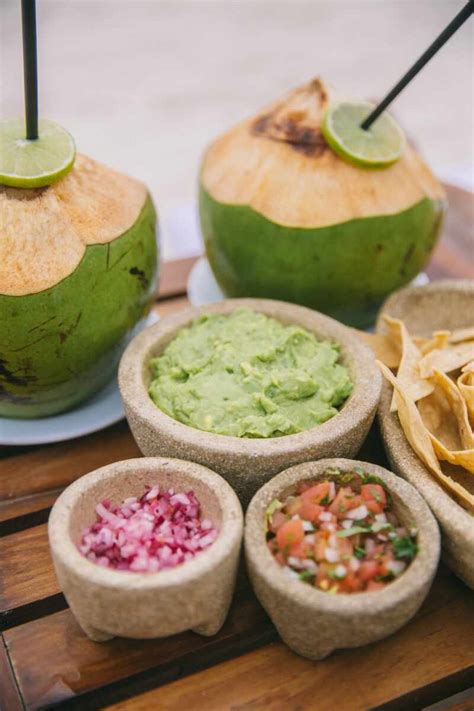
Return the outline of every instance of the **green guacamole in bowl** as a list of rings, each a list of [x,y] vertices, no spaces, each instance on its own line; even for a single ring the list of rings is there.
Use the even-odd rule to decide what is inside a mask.
[[[230,314],[211,313],[195,319],[189,327],[182,329],[161,355],[150,361],[152,377],[148,392],[156,405],[169,416],[191,427],[218,434],[239,437],[269,438],[301,432],[324,422],[335,416],[352,391],[353,385],[347,368],[339,362],[340,354],[338,344],[327,340],[318,340],[314,334],[299,326],[285,325],[274,319],[246,308],[239,308]]]

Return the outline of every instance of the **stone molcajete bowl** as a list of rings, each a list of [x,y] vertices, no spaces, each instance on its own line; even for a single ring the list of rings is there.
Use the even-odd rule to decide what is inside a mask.
[[[135,337],[124,353],[119,369],[119,383],[127,418],[138,445],[145,456],[165,456],[185,458],[207,466],[221,474],[233,487],[244,505],[248,503],[255,491],[275,474],[288,466],[312,459],[333,455],[342,456],[354,456],[362,444],[374,418],[381,390],[381,378],[372,354],[349,329],[332,319],[304,307],[273,300],[235,299],[195,308],[190,308],[164,319]],[[323,424],[297,434],[265,439],[243,438],[213,434],[184,425],[165,414],[154,404],[147,392],[151,377],[149,362],[151,358],[161,353],[178,332],[200,315],[208,313],[229,313],[242,306],[267,315],[287,324],[297,324],[325,339],[337,341],[341,347],[341,360],[349,369],[354,385],[353,392],[338,414]]]
[[[211,636],[219,630],[226,617],[233,593],[242,537],[243,517],[239,501],[229,485],[215,473],[201,466],[180,460],[156,458],[142,458],[117,462],[94,471],[76,481],[63,492],[53,507],[49,522],[49,539],[57,577],[71,609],[85,633],[94,641],[104,641],[116,636],[135,638],[164,637],[190,629],[202,635]],[[104,568],[89,561],[76,549],[83,529],[95,520],[95,506],[106,497],[116,504],[128,497],[142,494],[146,484],[155,484],[178,491],[193,489],[201,504],[202,516],[211,519],[218,529],[218,537],[212,545],[193,559],[175,568],[154,573],[123,572]]]
[[[392,390],[389,384],[384,383],[379,410],[379,419],[385,448],[393,469],[417,488],[428,503],[441,526],[443,557],[454,572],[474,589],[474,517],[449,496],[435,480],[413,451],[403,432],[396,413],[390,413]],[[403,320],[412,335],[429,336],[435,330],[463,328],[474,324],[474,282],[465,280],[446,280],[419,287],[406,288],[395,293],[386,301],[380,312]],[[383,331],[383,324],[379,316],[376,330]]]
[[[270,616],[284,642],[297,653],[312,659],[322,659],[335,649],[358,647],[383,638],[399,629],[415,614],[427,594],[436,570],[440,551],[440,537],[436,522],[427,505],[413,487],[399,477],[377,465],[345,459],[327,459],[298,465],[282,472],[260,489],[252,500],[246,514],[245,543],[246,558],[251,581],[258,598]],[[417,527],[419,551],[405,572],[381,591],[334,595],[319,590],[299,580],[292,580],[274,559],[267,546],[264,528],[265,513],[271,500],[292,494],[299,482],[327,478],[325,472],[328,467],[337,468],[343,472],[351,471],[355,465],[383,479],[393,498],[393,508],[403,526]]]

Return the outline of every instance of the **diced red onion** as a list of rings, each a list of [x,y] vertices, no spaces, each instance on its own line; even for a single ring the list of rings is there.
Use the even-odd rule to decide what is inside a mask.
[[[200,519],[200,504],[192,490],[184,493],[171,490],[161,492],[158,486],[148,487],[141,497],[128,497],[120,506],[113,506],[108,499],[96,505],[97,521],[84,530],[79,546],[79,551],[89,560],[101,566],[123,571],[144,572],[155,572],[167,568],[172,568],[192,559],[198,553],[212,545],[217,536],[217,530],[209,519]]]

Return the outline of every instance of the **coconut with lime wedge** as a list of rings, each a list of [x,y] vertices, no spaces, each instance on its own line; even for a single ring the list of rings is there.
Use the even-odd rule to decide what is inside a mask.
[[[360,102],[338,102],[327,85],[319,78],[299,88],[216,139],[205,153],[200,174],[200,218],[208,260],[220,285],[227,295],[265,297],[295,302],[320,310],[347,323],[361,327],[369,325],[386,295],[410,281],[425,267],[439,235],[445,204],[443,188],[417,153],[405,140],[401,130],[390,116],[382,115],[366,133],[358,125],[370,111],[371,106]]]
[[[71,408],[102,387],[114,374],[119,356],[136,325],[149,312],[156,286],[157,268],[156,213],[149,192],[141,182],[104,166],[92,159],[75,153],[74,141],[67,132],[55,123],[40,120],[37,140],[26,140],[23,121],[0,121],[0,416],[25,418],[51,415]]]

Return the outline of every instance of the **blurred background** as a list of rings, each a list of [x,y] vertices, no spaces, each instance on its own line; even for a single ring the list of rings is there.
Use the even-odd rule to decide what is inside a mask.
[[[194,200],[198,167],[203,148],[213,137],[294,86],[320,74],[344,95],[365,98],[382,97],[464,4],[462,0],[38,0],[40,115],[57,120],[73,133],[79,150],[147,182],[162,215]],[[392,109],[434,169],[445,179],[472,185],[474,157],[474,21],[468,21],[396,101]],[[7,117],[23,113],[20,0],[1,0],[0,23],[0,115]],[[179,247],[166,240],[164,257],[180,256]]]

